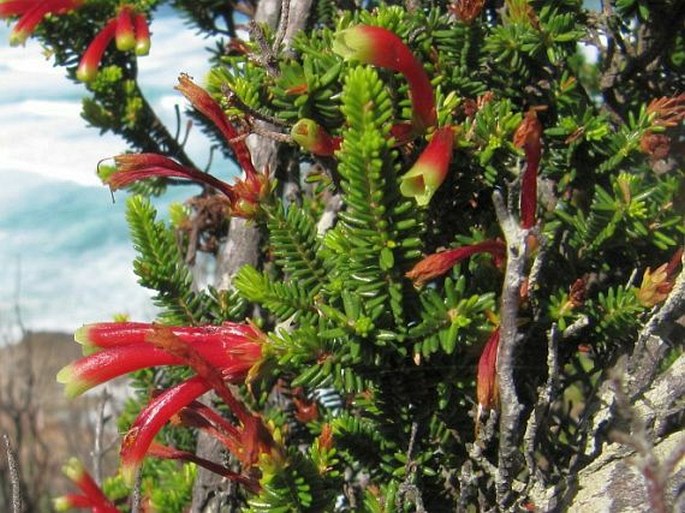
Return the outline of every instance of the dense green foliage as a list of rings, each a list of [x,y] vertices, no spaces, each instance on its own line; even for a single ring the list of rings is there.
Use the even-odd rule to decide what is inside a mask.
[[[127,217],[138,256],[133,265],[142,285],[154,290],[162,324],[199,325],[244,320],[248,315],[268,333],[263,360],[245,399],[269,421],[284,449],[284,461],[264,456],[259,464],[261,492],[242,496],[244,511],[356,511],[383,512],[424,510],[437,512],[496,504],[495,482],[488,465],[497,465],[497,437],[487,439],[475,426],[488,420],[476,411],[476,367],[483,345],[499,321],[505,265],[488,255],[474,255],[418,289],[405,275],[426,254],[504,237],[491,200],[494,190],[506,192],[511,213],[516,216],[525,153],[512,140],[526,113],[534,106],[543,128],[536,229],[525,270],[527,287],[518,306],[519,353],[514,365],[515,386],[527,413],[531,411],[548,376],[547,347],[551,330],[559,328],[560,375],[556,407],[549,406],[534,446],[538,477],[551,486],[575,474],[588,432],[582,405],[590,401],[603,371],[630,348],[656,301],[645,296],[643,274],[667,262],[683,243],[683,157],[675,151],[657,156],[646,144],[656,134],[670,134],[673,147],[682,143],[682,116],[674,123],[665,122],[670,112],[649,102],[682,94],[685,41],[681,32],[657,29],[659,22],[684,15],[677,2],[617,1],[609,20],[586,10],[579,0],[488,2],[472,23],[463,23],[444,3],[412,2],[413,8],[373,3],[353,11],[340,11],[340,1],[317,0],[308,27],[293,40],[292,51],[275,54],[271,71],[259,43],[245,41],[240,52],[217,44],[207,88],[236,120],[255,114],[279,119],[286,128],[301,118],[311,118],[343,142],[333,158],[317,158],[291,144],[274,174],[284,179],[286,167],[298,166],[302,177],[295,197],[271,197],[255,221],[263,238],[258,267],[246,265],[233,277],[233,291],[197,290],[186,257],[194,240],[181,227],[195,211],[177,207],[175,223],[162,222],[143,195],[129,198]],[[449,174],[427,208],[400,194],[399,179],[427,145],[423,134],[400,146],[391,136],[392,125],[413,119],[406,81],[386,69],[345,61],[331,50],[335,32],[361,23],[385,27],[399,35],[423,64],[436,91],[439,126],[454,125],[456,136]],[[135,58],[115,51],[105,55],[104,66],[84,102],[84,119],[93,126],[122,135],[135,151],[154,151],[190,163],[181,146],[154,118],[136,83]],[[654,67],[633,72],[622,67],[613,83],[605,81],[618,62],[615,54],[601,53],[599,63],[587,61],[578,43],[595,41],[602,22],[631,45],[635,25],[654,31],[662,43]],[[38,34],[73,77],[75,61],[97,29],[96,23],[119,2],[102,0],[75,13],[44,22]],[[225,2],[175,2],[191,26],[209,33],[235,37],[235,21]],[[153,371],[139,374],[136,385],[143,390],[179,379],[179,374]],[[193,477],[179,466],[179,478],[166,465],[154,486],[165,488]],[[324,231],[318,225],[333,195],[342,203],[332,227]],[[153,497],[162,512],[181,507],[186,497]],[[316,408],[304,421],[293,397],[299,394]],[[162,2],[137,2],[138,9],[153,12]],[[321,432],[331,428],[332,446],[323,445]],[[226,87],[241,99],[242,106],[225,98]],[[275,30],[264,27],[266,43],[273,42]],[[483,446],[481,458],[474,458],[473,441]],[[225,238],[226,224],[210,228]],[[214,144],[224,144],[208,126]]]

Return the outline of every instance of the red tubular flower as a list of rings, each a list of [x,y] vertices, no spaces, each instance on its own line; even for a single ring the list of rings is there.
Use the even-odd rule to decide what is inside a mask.
[[[233,151],[238,163],[248,176],[257,173],[252,163],[250,152],[244,140],[239,139],[240,134],[228,119],[225,113],[217,101],[212,98],[209,93],[193,82],[189,76],[182,73],[179,77],[179,83],[176,87],[191,103],[195,109],[212,122],[218,128]]]
[[[431,140],[410,170],[401,177],[400,192],[407,197],[414,197],[419,206],[424,206],[428,204],[433,195],[445,179],[452,157],[454,134],[450,125],[436,130]]]
[[[156,344],[160,332],[167,332],[194,351],[220,373],[221,379],[236,383],[244,380],[249,370],[261,357],[261,342],[264,336],[255,328],[246,324],[229,323],[223,326],[170,328],[140,323],[103,323],[83,327],[77,331],[75,338],[89,348],[97,347],[102,349],[64,367],[57,375],[57,380],[65,385],[65,393],[72,398],[99,384],[140,369],[157,366],[193,364],[192,358]]]
[[[47,14],[62,14],[71,10],[79,8],[84,2],[84,0],[10,0],[0,2],[0,18],[5,18],[11,16],[21,16],[19,20],[10,33],[10,45],[16,46],[24,43],[29,36],[33,33],[38,25]]]
[[[115,40],[117,49],[121,51],[126,51],[133,50],[136,46],[136,34],[133,19],[133,12],[130,6],[124,5],[119,10],[116,20]]]
[[[148,340],[172,355],[182,358],[198,375],[156,396],[141,412],[124,438],[120,454],[121,458],[122,472],[126,480],[131,481],[145,456],[154,438],[164,424],[207,391],[213,388],[242,425],[241,430],[235,429],[224,430],[228,437],[236,441],[228,448],[245,463],[251,465],[255,463],[262,452],[270,451],[273,446],[273,441],[261,418],[249,412],[243,403],[237,400],[224,382],[228,380],[235,383],[244,379],[247,374],[246,366],[242,368],[240,374],[234,373],[229,375],[195,344],[186,342],[169,329],[162,328],[154,331]],[[255,364],[256,358],[249,363]]]
[[[208,185],[220,191],[232,201],[235,195],[232,187],[226,183],[207,173],[191,168],[183,166],[168,158],[157,154],[149,153],[141,154],[123,154],[114,158],[117,170],[104,180],[114,190],[127,186],[139,180],[157,177],[173,177],[187,179],[191,181]]]
[[[535,224],[535,219],[537,200],[537,179],[542,149],[541,137],[542,133],[542,126],[537,117],[536,111],[532,109],[526,113],[523,121],[517,129],[514,135],[514,145],[524,149],[526,160],[526,165],[521,182],[520,212],[521,224],[524,229],[531,229]]]
[[[84,508],[91,508],[94,513],[120,513],[118,509],[108,500],[100,488],[91,476],[84,468],[80,461],[75,458],[71,458],[63,468],[64,473],[81,491],[82,495],[71,494],[54,500],[55,509],[59,511],[77,507]]]
[[[205,380],[199,376],[195,376],[165,391],[153,399],[144,407],[123,439],[120,454],[122,476],[127,483],[132,483],[139,468],[154,438],[168,420],[182,408],[186,406],[211,389]]]
[[[172,177],[183,178],[213,187],[223,193],[230,201],[230,210],[233,215],[249,218],[255,217],[261,203],[271,192],[271,182],[268,175],[268,170],[262,173],[257,173],[252,163],[250,153],[242,136],[228,119],[218,103],[205,90],[194,84],[188,76],[182,74],[179,78],[178,90],[192,103],[193,107],[215,124],[226,139],[238,162],[245,172],[245,177],[230,185],[207,173],[183,166],[164,156],[149,153],[141,154],[126,154],[115,157],[116,171],[104,179],[113,190],[124,187],[142,179],[157,177]]]
[[[82,57],[76,72],[77,79],[83,82],[89,82],[95,79],[104,53],[107,47],[115,36],[117,25],[117,19],[112,19],[103,28],[94,38],[84,53]]]
[[[324,157],[333,155],[340,147],[341,139],[332,137],[321,125],[310,119],[304,118],[298,121],[291,129],[291,135],[295,141],[306,150],[315,155]]]
[[[476,392],[478,404],[478,419],[482,411],[496,409],[499,404],[499,389],[496,370],[497,355],[500,337],[500,330],[498,326],[492,333],[486,343],[481,354],[478,365],[477,378],[477,388]]]
[[[390,31],[380,27],[365,25],[358,25],[337,33],[333,42],[332,50],[346,60],[354,59],[360,62],[390,69],[404,75],[409,85],[413,111],[413,122],[417,131],[422,132],[436,124],[437,118],[434,95],[431,83],[421,63],[399,37]]]
[[[266,169],[264,173],[257,173],[252,162],[250,153],[246,143],[242,136],[229,120],[218,102],[211,97],[209,93],[197,85],[186,74],[181,74],[179,78],[179,84],[176,88],[190,101],[194,108],[211,121],[220,131],[231,148],[238,163],[245,173],[245,177],[234,184],[231,211],[233,215],[248,218],[253,218],[259,208],[260,203],[271,193],[271,183]]]
[[[106,322],[86,325],[77,330],[74,335],[75,340],[84,346],[84,352],[88,354],[103,349],[146,342],[155,325],[149,323],[135,322]],[[183,326],[167,327],[172,333],[188,343],[195,341],[202,343],[223,343],[228,337],[237,340],[244,339],[243,343],[236,342],[231,347],[231,351],[235,354],[239,354],[241,350],[254,350],[253,339],[262,337],[259,331],[250,324],[229,322],[219,326],[212,325],[187,327]]]
[[[455,248],[430,255],[426,257],[415,265],[405,276],[413,281],[415,285],[419,287],[423,285],[428,281],[445,273],[462,260],[478,253],[489,253],[496,259],[503,259],[506,254],[506,249],[504,243],[500,240],[490,240],[467,246]]]
[[[135,44],[135,55],[142,56],[148,55],[151,47],[150,33],[148,21],[144,14],[139,13],[134,16]]]

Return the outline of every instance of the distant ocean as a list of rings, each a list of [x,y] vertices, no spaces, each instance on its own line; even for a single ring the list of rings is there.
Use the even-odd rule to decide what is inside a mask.
[[[100,185],[94,173],[98,160],[123,152],[125,145],[112,135],[100,136],[98,130],[86,128],[79,114],[83,87],[69,82],[61,70],[45,59],[39,45],[32,41],[22,48],[10,48],[7,42],[10,29],[0,20],[0,196],[0,345],[11,339],[20,321],[29,330],[74,330],[84,323],[108,320],[116,313],[126,313],[136,320],[152,320],[156,314],[148,292],[138,285],[131,264],[135,255],[130,243],[124,216],[125,192],[116,192],[114,203],[108,189]],[[171,128],[175,128],[174,105],[185,106],[182,97],[173,90],[179,72],[187,72],[201,82],[207,70],[205,49],[214,42],[200,38],[179,20],[163,11],[152,22],[152,50],[150,56],[138,59],[145,94]],[[197,129],[185,147],[200,165],[207,161],[206,141]],[[229,164],[218,162],[212,168],[221,168],[221,176],[225,178]],[[159,206],[165,212],[168,199]]]

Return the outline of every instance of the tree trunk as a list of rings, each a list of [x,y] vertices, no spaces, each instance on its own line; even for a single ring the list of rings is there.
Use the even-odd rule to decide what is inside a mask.
[[[217,273],[215,279],[216,287],[223,290],[230,289],[233,277],[244,264],[258,265],[260,232],[253,223],[240,218],[231,218],[228,237],[217,255]],[[200,468],[194,485],[191,513],[225,513],[235,511],[238,505],[235,487],[219,476]],[[289,2],[277,0],[260,0],[254,20],[275,27],[278,22],[285,48],[289,47],[294,35],[305,26],[312,0],[293,0]],[[247,140],[255,167],[260,172],[267,169],[273,174],[279,172],[279,144],[272,140],[253,134]],[[221,446],[216,440],[200,432],[198,436],[197,455],[214,461],[222,453]],[[289,171],[285,170],[284,194],[289,194],[293,186]],[[280,22],[282,5],[289,7],[289,16]]]

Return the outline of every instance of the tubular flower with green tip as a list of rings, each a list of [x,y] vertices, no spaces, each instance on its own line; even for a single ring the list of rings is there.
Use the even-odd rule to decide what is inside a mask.
[[[146,15],[139,13],[134,16],[135,44],[135,53],[139,56],[145,56],[149,54],[151,44],[149,24]]]
[[[10,34],[10,44],[13,46],[24,44],[27,39],[32,35],[36,28],[47,15],[52,14],[63,14],[80,7],[84,4],[84,0],[5,0],[0,2],[0,19],[7,18],[13,16],[20,16],[19,20],[13,28]]]
[[[229,146],[233,152],[239,165],[248,176],[257,173],[252,163],[250,152],[244,139],[240,138],[241,134],[229,120],[218,102],[205,90],[193,82],[191,78],[186,74],[179,75],[179,83],[175,88],[180,92],[189,100],[193,107],[214,124],[224,137]]]
[[[403,74],[409,85],[410,96],[412,104],[414,127],[418,132],[422,132],[436,125],[437,121],[434,92],[427,74],[421,63],[401,39],[395,34],[385,28],[361,24],[336,33],[332,47],[333,51],[347,60],[355,60],[363,63],[389,69]]]
[[[81,60],[77,69],[76,74],[77,79],[83,82],[88,82],[92,81],[96,78],[101,61],[107,47],[114,38],[116,33],[117,25],[117,20],[112,18],[93,39],[82,56]]]
[[[114,157],[116,171],[105,178],[105,182],[114,190],[122,188],[144,179],[159,177],[168,177],[181,178],[212,187],[223,193],[231,202],[235,197],[234,188],[210,174],[179,164],[171,159],[158,154],[150,153],[141,154],[124,154]]]
[[[405,276],[413,281],[415,286],[420,287],[432,279],[444,274],[459,262],[477,253],[488,253],[492,255],[496,261],[504,258],[506,254],[506,249],[502,240],[490,240],[467,246],[452,249],[429,255],[417,263]]]
[[[222,326],[173,328],[140,323],[102,323],[82,327],[76,334],[76,338],[89,349],[90,354],[64,367],[57,375],[57,380],[65,385],[65,393],[71,397],[77,396],[97,385],[137,370],[156,366],[189,364],[188,360],[151,342],[159,331],[166,330],[194,349],[221,373],[222,378],[231,382],[243,382],[250,368],[261,358],[264,335],[256,328],[249,324],[229,323]],[[98,352],[92,352],[92,348],[99,348]]]
[[[150,46],[150,35],[146,17],[142,14],[135,12],[131,6],[123,5],[116,17],[109,20],[93,39],[83,55],[76,72],[77,79],[83,82],[90,82],[96,78],[101,61],[108,46],[114,40],[118,50],[123,51],[135,50],[136,55],[148,55]]]
[[[120,7],[119,12],[116,18],[116,27],[115,40],[116,46],[119,51],[129,51],[134,49],[136,45],[136,37],[133,19],[133,12],[130,6],[126,5]]]
[[[405,197],[413,197],[420,206],[427,205],[436,191],[445,180],[452,157],[454,134],[450,125],[438,129],[411,169],[401,177],[400,190]]]
[[[242,427],[229,430],[229,436],[234,436],[234,444],[227,446],[243,463],[250,466],[256,463],[262,453],[271,453],[274,446],[273,440],[261,418],[249,412],[245,405],[237,399],[226,385],[226,376],[224,370],[218,367],[200,351],[194,344],[188,343],[169,329],[161,329],[154,332],[149,340],[166,351],[186,361],[198,375],[156,396],[140,413],[124,438],[120,452],[122,475],[127,481],[131,482],[147,453],[156,435],[166,422],[190,405],[201,395],[212,388],[229,408]],[[233,378],[232,383],[238,382]]]
[[[260,204],[270,195],[272,187],[268,169],[259,174],[253,166],[250,153],[243,136],[231,123],[217,101],[212,98],[207,91],[198,86],[186,75],[182,74],[179,78],[177,89],[190,101],[194,108],[214,124],[222,134],[233,152],[238,163],[246,174],[243,178],[230,185],[205,172],[183,166],[168,158],[157,154],[128,154],[115,157],[116,171],[104,179],[114,189],[127,186],[139,180],[156,177],[172,177],[183,178],[213,187],[223,193],[229,200],[229,209],[232,214],[240,217],[251,218],[255,217],[259,211]]]
[[[120,513],[120,511],[109,501],[95,481],[85,469],[80,461],[75,458],[71,458],[63,468],[64,473],[80,490],[82,494],[70,494],[54,499],[53,504],[57,511],[64,511],[74,508],[89,508],[95,513]]]
[[[316,121],[306,118],[302,118],[291,128],[291,135],[294,141],[298,143],[301,147],[315,155],[324,157],[333,155],[340,147],[341,142],[340,138],[334,138],[320,125]]]
[[[542,150],[541,136],[543,127],[537,117],[536,109],[529,109],[514,135],[514,145],[524,149],[526,160],[526,166],[521,181],[520,211],[521,225],[524,229],[531,229],[535,224],[537,200],[537,180]]]

